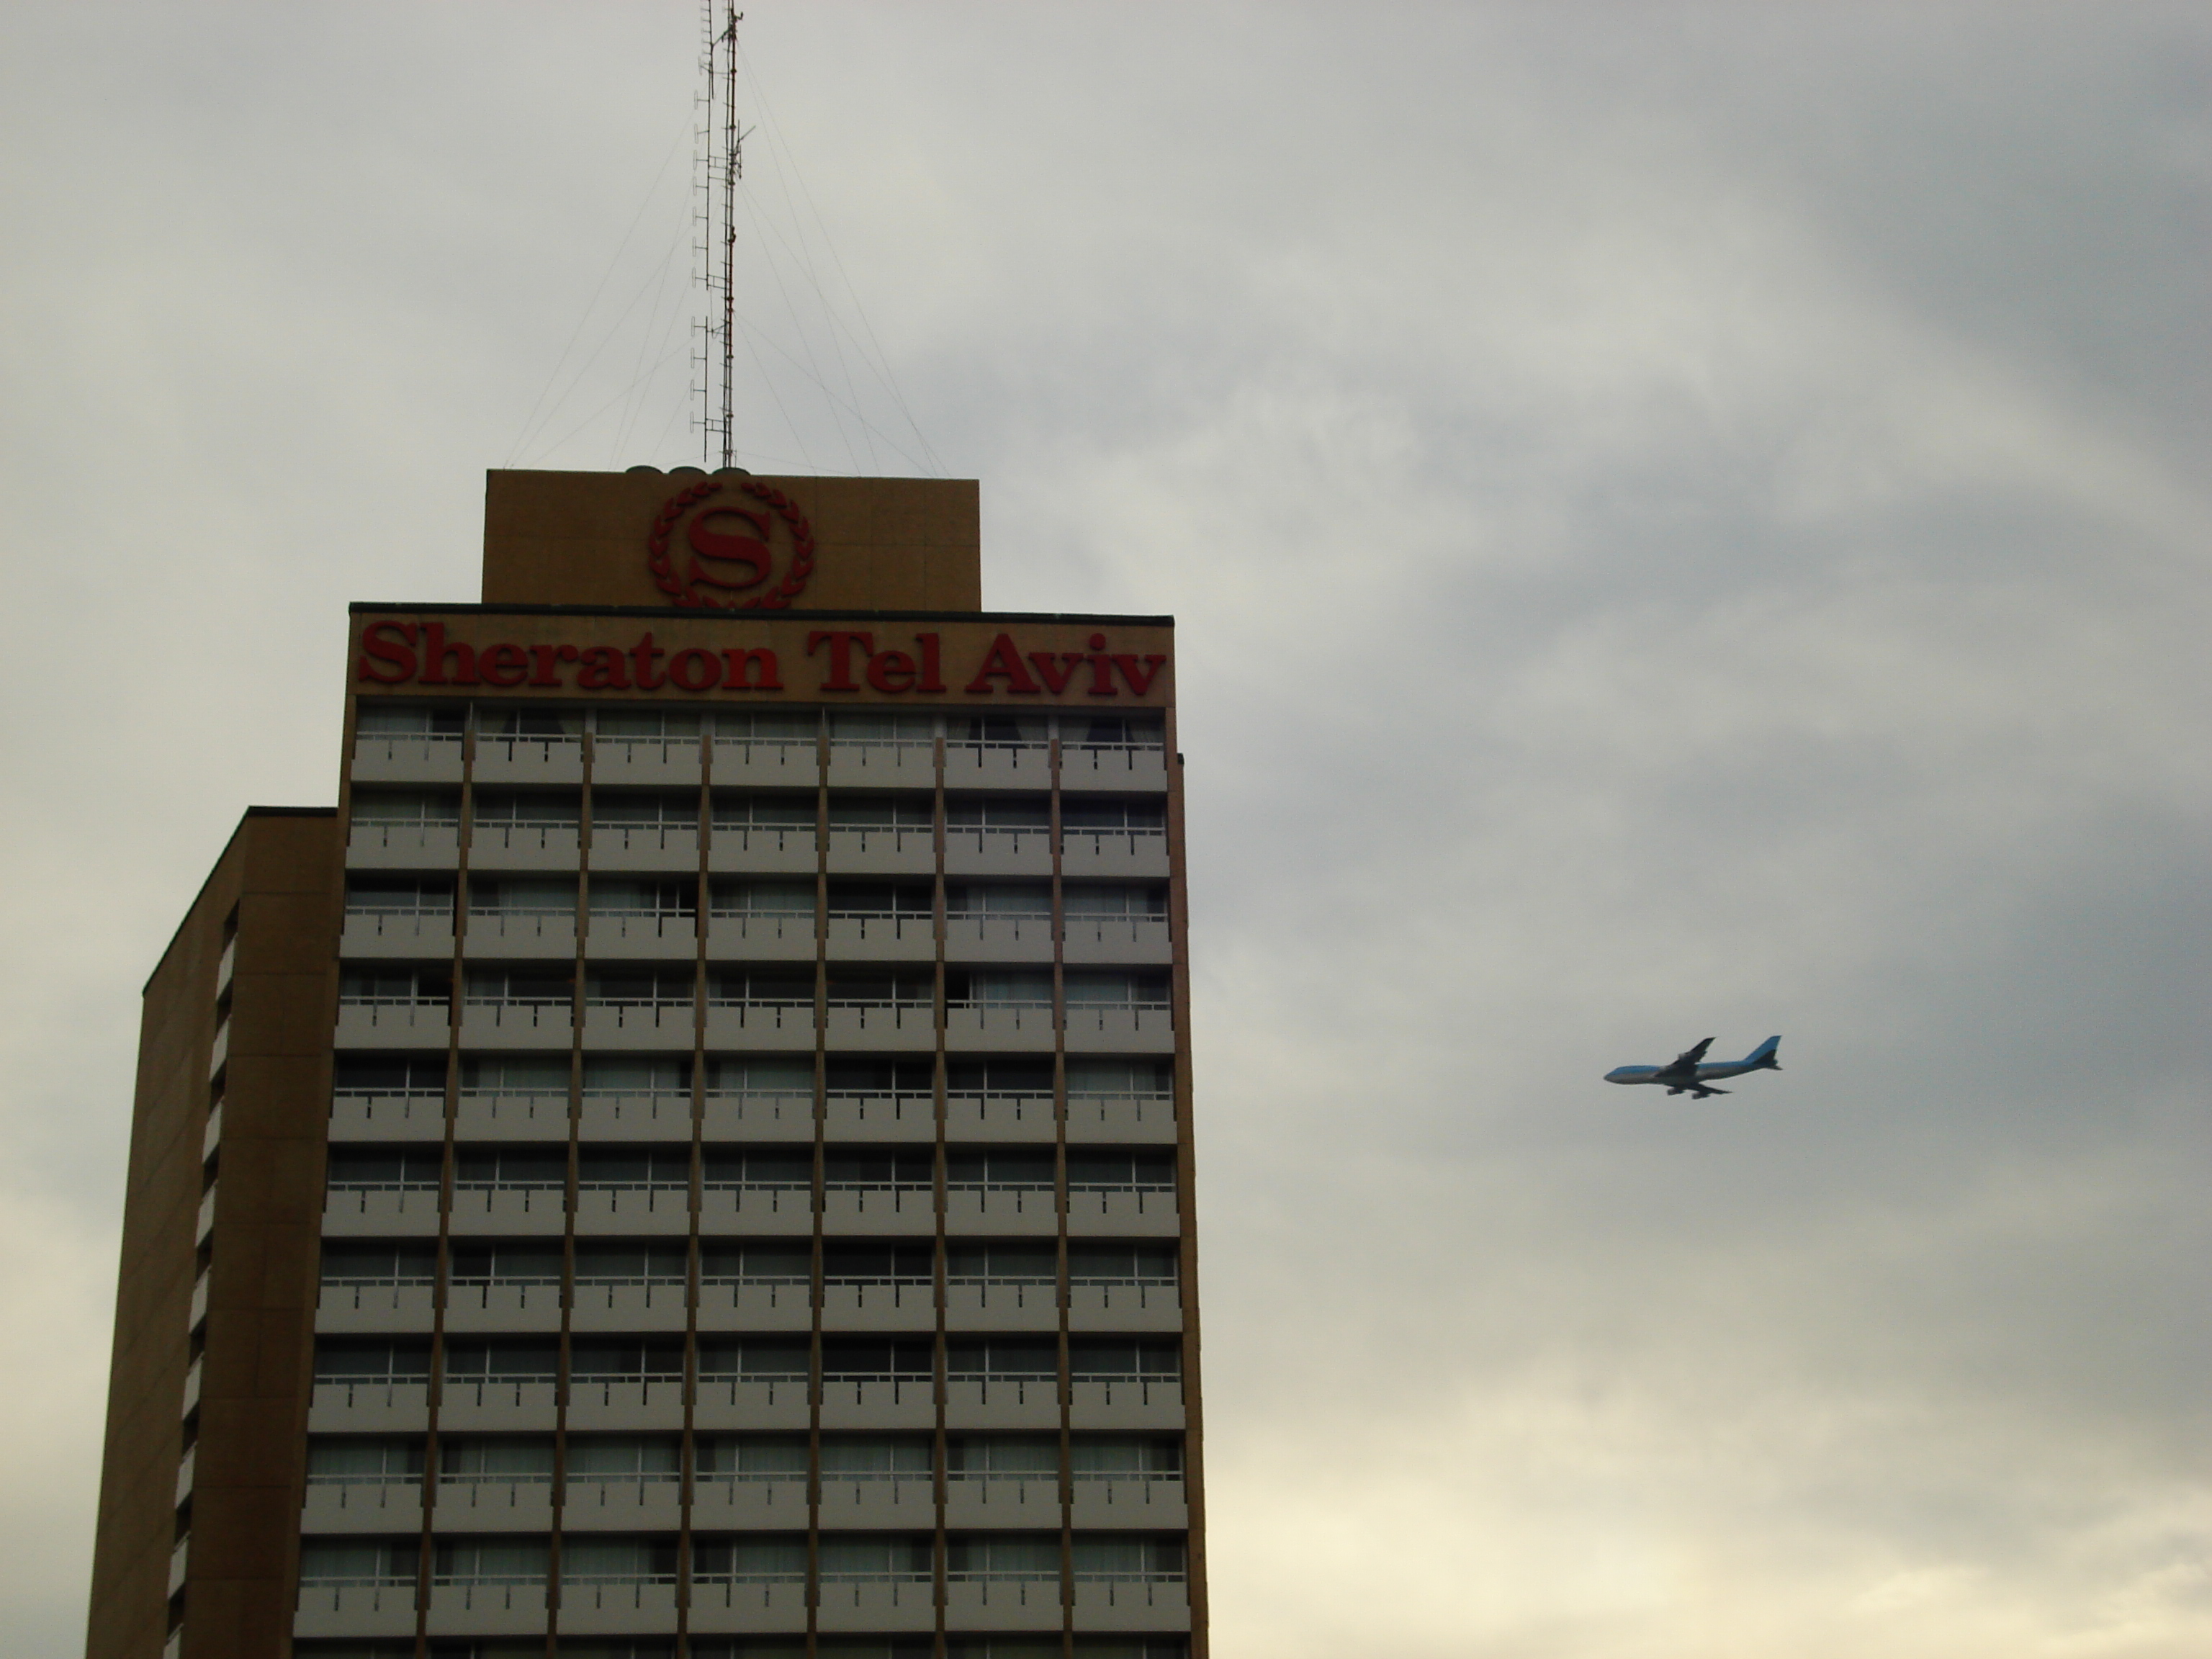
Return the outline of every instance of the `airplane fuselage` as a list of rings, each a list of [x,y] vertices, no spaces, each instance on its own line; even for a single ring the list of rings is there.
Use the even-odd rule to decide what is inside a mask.
[[[1686,1054],[1666,1066],[1631,1065],[1616,1067],[1604,1075],[1607,1082],[1625,1085],[1660,1085],[1672,1093],[1691,1092],[1699,1094],[1725,1092],[1711,1089],[1711,1083],[1760,1070],[1779,1070],[1778,1055],[1780,1036],[1771,1037],[1741,1060],[1706,1063]],[[1704,1045],[1691,1053],[1701,1053]]]

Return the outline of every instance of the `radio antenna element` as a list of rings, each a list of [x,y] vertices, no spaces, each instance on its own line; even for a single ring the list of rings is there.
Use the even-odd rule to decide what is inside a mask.
[[[737,116],[737,28],[744,15],[725,0],[718,26],[714,0],[702,0],[702,71],[704,85],[697,103],[702,117],[696,127],[696,175],[701,202],[695,248],[702,285],[708,296],[708,315],[698,324],[702,348],[695,358],[700,408],[696,423],[704,434],[708,464],[726,469],[734,465],[733,418],[735,210],[737,184],[742,176],[742,144],[744,135]]]

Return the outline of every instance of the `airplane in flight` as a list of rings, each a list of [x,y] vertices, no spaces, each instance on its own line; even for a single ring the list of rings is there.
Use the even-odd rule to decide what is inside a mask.
[[[1652,1084],[1666,1085],[1669,1096],[1689,1092],[1698,1099],[1733,1091],[1709,1087],[1711,1082],[1764,1069],[1779,1070],[1778,1049],[1781,1039],[1778,1034],[1767,1039],[1742,1060],[1735,1061],[1702,1063],[1714,1039],[1705,1038],[1666,1066],[1632,1065],[1620,1066],[1606,1073],[1605,1080],[1617,1084]]]

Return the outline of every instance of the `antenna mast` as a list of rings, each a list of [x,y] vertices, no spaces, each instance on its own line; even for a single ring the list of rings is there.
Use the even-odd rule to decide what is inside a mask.
[[[737,119],[737,25],[744,19],[731,0],[725,0],[721,25],[717,28],[714,0],[702,0],[703,93],[700,100],[704,118],[696,130],[702,210],[697,217],[702,233],[694,244],[703,288],[720,304],[698,325],[704,338],[696,359],[700,412],[696,423],[706,437],[708,465],[714,464],[719,438],[719,465],[726,469],[734,465],[733,422],[735,192],[742,171],[742,131]],[[707,346],[717,349],[719,378],[710,372]]]

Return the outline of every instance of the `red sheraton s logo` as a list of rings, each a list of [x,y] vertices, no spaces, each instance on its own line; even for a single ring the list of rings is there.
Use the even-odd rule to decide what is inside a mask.
[[[724,480],[709,477],[682,491],[663,504],[647,537],[647,568],[656,586],[680,607],[785,610],[805,590],[814,567],[815,546],[811,526],[787,495],[758,480],[737,479],[734,496],[712,501],[724,491]]]
[[[786,692],[783,663],[771,647],[668,648],[647,629],[633,644],[478,642],[450,638],[444,623],[382,620],[364,626],[355,676],[361,684],[653,691]],[[1112,651],[1103,633],[1090,635],[1085,651],[1024,650],[1003,631],[965,665],[971,671],[958,689],[963,696],[1064,694],[1079,686],[1084,696],[1147,696],[1168,657]],[[873,630],[836,629],[808,631],[800,672],[811,673],[815,693],[947,694],[943,635],[926,631],[881,647]]]

